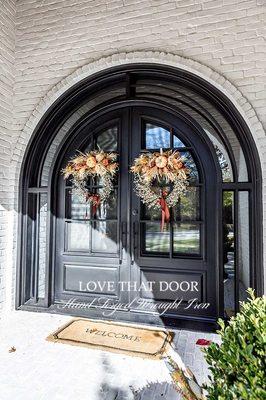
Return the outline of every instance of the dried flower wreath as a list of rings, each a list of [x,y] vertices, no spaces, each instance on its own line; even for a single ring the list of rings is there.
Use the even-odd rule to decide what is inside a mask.
[[[179,197],[187,191],[189,171],[185,165],[185,161],[181,156],[179,152],[171,150],[165,151],[161,149],[160,152],[148,153],[141,154],[138,158],[135,159],[130,171],[134,174],[135,192],[141,199],[144,204],[150,209],[154,208],[161,209],[162,214],[161,229],[163,230],[165,222],[169,222],[170,218],[170,213],[169,208],[173,207],[177,204]]]
[[[109,198],[114,186],[114,179],[118,168],[117,155],[116,153],[107,153],[102,150],[94,150],[85,154],[81,153],[71,160],[68,163],[62,171],[65,179],[71,178],[73,185],[73,193],[79,196],[81,200],[93,204],[92,213],[95,214],[100,203],[105,201]],[[101,177],[101,182],[102,190],[101,194],[93,193],[88,190],[88,178],[93,177]]]

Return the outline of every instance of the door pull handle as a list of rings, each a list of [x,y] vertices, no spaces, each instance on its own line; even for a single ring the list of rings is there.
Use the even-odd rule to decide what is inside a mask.
[[[137,222],[133,222],[133,236],[131,254],[131,264],[133,265],[135,261],[135,252],[138,246],[137,247],[138,231],[137,225],[138,226]]]
[[[127,244],[127,222],[122,222],[121,227],[121,240],[122,248],[125,248]]]
[[[122,263],[123,255],[123,250],[126,248],[127,244],[127,222],[123,221],[122,223],[121,221],[121,236],[120,251],[119,262]]]

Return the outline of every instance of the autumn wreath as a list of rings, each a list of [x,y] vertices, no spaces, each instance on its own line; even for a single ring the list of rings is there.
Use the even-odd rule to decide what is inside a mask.
[[[185,162],[178,151],[169,150],[164,152],[161,148],[160,152],[149,153],[144,153],[134,160],[131,171],[134,175],[134,179],[135,191],[145,205],[150,209],[154,208],[161,209],[162,217],[161,227],[163,230],[164,222],[169,222],[170,218],[170,213],[169,208],[174,207],[177,203],[180,196],[186,192],[188,184],[188,179],[189,171],[185,164]]]
[[[62,172],[65,179],[71,178],[73,184],[73,188],[72,192],[77,195],[78,195],[81,200],[92,204],[93,208],[92,211],[94,215],[100,203],[106,201],[109,197],[113,189],[115,175],[118,169],[117,154],[115,153],[107,153],[102,150],[95,150],[87,153],[86,154],[80,153],[74,158],[70,160]],[[88,190],[88,181],[89,177],[101,177],[101,182],[102,190],[101,194],[93,193]]]

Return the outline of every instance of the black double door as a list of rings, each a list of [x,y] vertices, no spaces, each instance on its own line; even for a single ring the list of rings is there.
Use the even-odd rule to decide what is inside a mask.
[[[55,286],[54,297],[55,303],[75,301],[89,305],[82,314],[99,316],[106,315],[113,318],[144,322],[171,319],[193,319],[214,320],[217,315],[217,301],[219,289],[217,282],[217,214],[216,167],[209,144],[183,117],[158,108],[135,106],[120,108],[101,115],[80,127],[66,151],[60,169],[79,150],[83,152],[99,148],[104,150],[117,152],[119,157],[119,170],[112,195],[108,202],[99,205],[96,215],[92,215],[91,209],[72,193],[70,181],[65,181],[61,175],[58,180],[56,218],[57,216],[55,247],[56,251],[55,270]],[[133,190],[132,174],[128,171],[133,161],[140,153],[157,151],[161,149],[175,149],[181,153],[190,171],[189,186],[187,193],[181,197],[177,205],[171,211],[171,219],[161,232],[161,213],[159,209],[150,210],[143,205]],[[96,179],[91,181],[90,191],[101,194],[101,180]],[[114,314],[105,311],[119,304]]]

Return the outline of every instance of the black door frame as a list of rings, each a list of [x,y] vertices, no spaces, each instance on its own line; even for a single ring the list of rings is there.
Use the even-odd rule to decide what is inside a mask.
[[[54,137],[46,132],[55,133],[70,113],[87,98],[88,93],[96,93],[102,85],[114,84],[124,82],[127,86],[127,104],[134,104],[134,74],[145,74],[151,78],[156,77],[182,84],[195,90],[214,104],[222,113],[234,129],[237,135],[246,158],[250,180],[246,183],[223,184],[224,189],[252,190],[251,205],[256,203],[256,213],[251,206],[250,214],[251,220],[251,249],[252,253],[251,266],[252,285],[260,296],[263,292],[263,278],[262,215],[262,179],[260,162],[256,146],[248,127],[243,118],[228,98],[216,88],[201,78],[193,74],[176,68],[150,64],[134,64],[111,68],[87,78],[75,85],[56,101],[45,114],[34,131],[26,151],[21,170],[19,194],[19,220],[18,235],[19,241],[17,263],[17,275],[16,308],[47,310],[51,302],[48,286],[51,282],[49,277],[47,284],[45,301],[41,304],[36,304],[36,297],[30,295],[28,287],[28,274],[32,275],[32,271],[28,272],[27,258],[26,231],[28,210],[27,205],[28,193],[40,193],[45,191],[37,184],[46,151]],[[53,238],[53,228],[48,219],[48,237]],[[48,247],[48,259],[53,253],[53,247]],[[50,205],[54,200],[50,193],[49,197]],[[47,265],[47,277],[51,267]],[[91,117],[96,114],[92,112]]]

